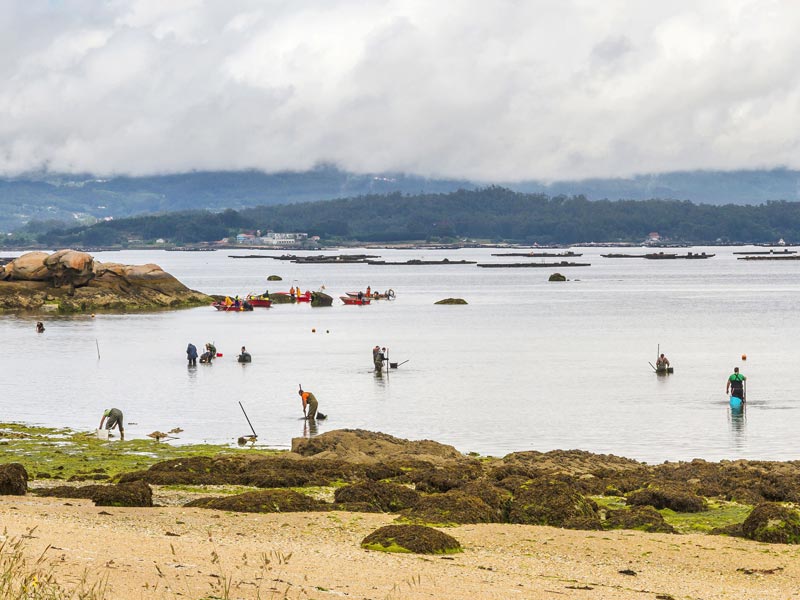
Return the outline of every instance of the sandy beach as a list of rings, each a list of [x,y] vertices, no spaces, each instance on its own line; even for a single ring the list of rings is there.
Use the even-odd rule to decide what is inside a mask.
[[[463,553],[443,557],[366,551],[359,542],[374,529],[393,522],[395,515],[339,512],[312,513],[246,514],[182,507],[126,508],[96,507],[88,500],[28,497],[0,496],[0,510],[5,540],[22,539],[25,555],[33,561],[45,551],[45,566],[66,589],[105,580],[105,598],[124,599],[187,598],[348,598],[369,599],[432,598],[443,599],[484,598],[701,599],[706,600],[735,598],[784,599],[800,597],[800,547],[768,544],[719,536],[655,534],[636,531],[588,532],[537,526],[501,524],[464,525],[443,529],[462,543]]]

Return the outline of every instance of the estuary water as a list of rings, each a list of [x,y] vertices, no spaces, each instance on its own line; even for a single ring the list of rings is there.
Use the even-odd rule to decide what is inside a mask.
[[[412,439],[432,439],[493,457],[520,450],[580,449],[648,461],[742,458],[784,460],[800,458],[795,441],[800,420],[800,401],[794,391],[800,333],[797,305],[800,297],[800,261],[742,261],[734,253],[747,247],[674,249],[717,254],[708,260],[609,259],[599,255],[606,252],[641,253],[643,249],[572,248],[591,266],[572,268],[483,269],[474,265],[374,266],[363,264],[295,264],[267,259],[232,259],[229,254],[281,255],[281,251],[242,250],[207,252],[130,251],[95,253],[97,260],[133,264],[156,263],[192,288],[215,295],[287,290],[292,283],[313,291],[323,285],[336,300],[331,308],[312,308],[307,304],[281,305],[245,313],[220,313],[210,307],[143,314],[45,315],[46,333],[35,334],[36,315],[0,314],[0,330],[6,353],[0,377],[0,419],[89,431],[97,426],[104,408],[115,406],[124,411],[128,438],[181,427],[180,442],[231,443],[251,431],[238,403],[244,406],[262,446],[288,448],[292,438],[342,428],[362,428]],[[370,253],[392,262],[412,259],[516,262],[561,260],[490,256],[496,249],[428,250],[348,249],[340,253]],[[748,400],[745,414],[730,414],[724,383],[735,365],[747,376]],[[362,307],[342,305],[337,296],[369,286],[378,291],[394,289],[397,300]],[[327,418],[312,431],[303,419],[297,384],[315,393]],[[190,340],[199,348],[211,340],[223,355],[212,364],[188,368],[184,351]],[[379,376],[373,372],[371,350],[376,344],[388,347],[391,362],[407,362]],[[659,344],[674,365],[674,375],[656,377],[651,366]],[[242,344],[252,353],[253,363],[240,366],[235,359]],[[433,302],[448,297],[465,298],[467,306],[441,306]],[[570,281],[551,284],[547,276],[559,269]],[[283,281],[266,283],[269,274],[282,275]]]

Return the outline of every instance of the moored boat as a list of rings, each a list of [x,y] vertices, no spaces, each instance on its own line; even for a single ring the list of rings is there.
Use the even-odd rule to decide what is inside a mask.
[[[232,312],[253,311],[253,306],[250,302],[246,301],[238,305],[234,304],[227,304],[223,302],[213,302],[212,306],[219,311]]]
[[[254,307],[264,307],[268,308],[271,306],[272,302],[270,298],[266,296],[261,295],[257,296],[251,294],[246,297],[246,301]]]
[[[369,305],[371,301],[370,297],[363,296],[360,298],[356,297],[344,296],[340,296],[340,298],[345,305]]]

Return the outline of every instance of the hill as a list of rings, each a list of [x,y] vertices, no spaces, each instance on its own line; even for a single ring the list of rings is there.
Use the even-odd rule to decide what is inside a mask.
[[[264,173],[253,171],[225,172],[197,172],[146,177],[121,177],[99,178],[91,175],[77,176],[46,173],[0,180],[0,232],[14,230],[31,221],[47,222],[36,226],[37,230],[43,231],[59,222],[74,225],[111,217],[116,219],[137,215],[171,211],[235,209],[398,192],[405,194],[444,193],[461,189],[473,190],[485,185],[475,181],[428,178],[405,174],[354,174],[341,171],[330,165],[303,172]],[[702,204],[762,204],[769,201],[800,200],[800,171],[777,170],[719,172],[715,171],[681,172],[640,176],[624,179],[596,179],[545,183],[533,181],[504,183],[502,187],[521,192],[573,196],[581,195],[590,200],[617,199],[644,200],[655,198],[686,200]]]
[[[475,190],[461,190],[444,194],[404,195],[400,193],[262,207],[216,213],[207,211],[175,212],[157,216],[144,216],[102,222],[90,227],[54,230],[38,235],[38,242],[54,247],[124,244],[129,238],[150,241],[160,238],[177,243],[192,243],[217,240],[248,230],[289,232],[298,231],[320,236],[324,242],[390,242],[420,240],[448,242],[469,239],[547,244],[568,244],[594,242],[642,242],[653,231],[673,241],[693,243],[768,243],[783,238],[787,241],[800,240],[800,202],[770,202],[760,205],[718,206],[673,200],[608,200],[590,201],[582,196],[555,196],[521,193],[493,186]]]

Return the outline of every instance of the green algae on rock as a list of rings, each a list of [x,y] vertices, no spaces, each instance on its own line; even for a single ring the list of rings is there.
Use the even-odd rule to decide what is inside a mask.
[[[742,525],[742,531],[745,538],[768,543],[800,544],[800,511],[774,502],[764,502],[755,507]]]
[[[242,493],[226,497],[218,497],[202,498],[188,502],[185,506],[233,511],[238,512],[263,513],[321,511],[330,509],[330,505],[293,490],[281,489],[274,489]]]
[[[453,537],[430,527],[419,525],[391,525],[382,527],[371,533],[362,540],[361,546],[366,549],[387,552],[426,554],[449,554],[461,552],[462,548],[460,543]]]
[[[448,298],[437,301],[433,304],[440,305],[464,305],[468,304],[466,300],[459,298]]]

